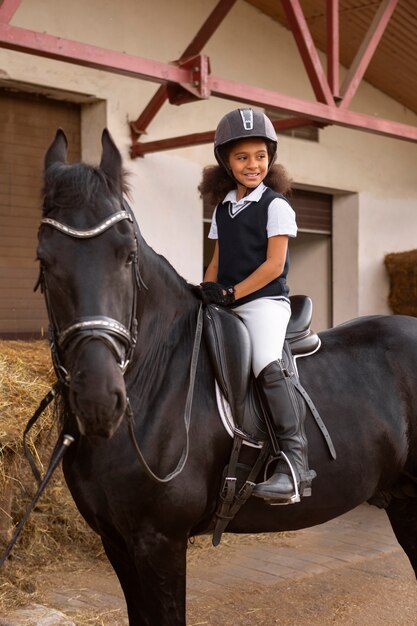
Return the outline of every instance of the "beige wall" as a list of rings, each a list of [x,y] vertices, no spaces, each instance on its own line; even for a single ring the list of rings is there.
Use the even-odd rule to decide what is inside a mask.
[[[332,325],[332,304],[331,297],[332,293],[331,280],[331,236],[300,232],[296,238],[290,240],[289,244],[290,250],[290,280],[291,294],[302,294],[307,295],[313,300],[313,312],[312,327],[316,332],[328,328]]]
[[[383,266],[384,253],[417,248],[417,185],[415,173],[417,145],[337,127],[330,127],[320,132],[320,144],[283,137],[279,143],[279,158],[288,168],[297,183],[336,191],[334,248],[334,323],[356,315],[387,312],[388,283]],[[94,161],[99,153],[99,131],[106,122],[122,152],[129,170],[135,209],[144,235],[152,246],[167,257],[181,274],[193,282],[201,279],[202,255],[202,206],[196,189],[203,165],[213,162],[211,147],[203,146],[161,153],[130,161],[128,155],[130,139],[127,120],[136,118],[156,89],[155,84],[0,49],[0,77],[91,95],[99,101],[84,105],[82,122],[83,157]],[[218,0],[194,0],[191,12],[189,0],[155,0],[151,3],[140,0],[120,0],[116,6],[109,0],[71,0],[24,0],[13,20],[14,24],[166,62],[179,57]],[[307,77],[290,33],[243,1],[239,0],[204,51],[210,56],[213,74],[287,93],[296,97],[314,99]],[[234,103],[213,99],[176,108],[167,104],[149,128],[148,140],[213,129],[221,115],[234,107]],[[355,110],[417,125],[417,117],[367,84],[363,83],[352,105]]]

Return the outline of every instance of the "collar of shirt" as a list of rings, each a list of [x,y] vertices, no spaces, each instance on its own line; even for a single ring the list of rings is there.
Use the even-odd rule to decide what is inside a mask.
[[[236,189],[231,190],[226,196],[223,201],[223,203],[230,202],[231,206],[231,210],[233,214],[249,204],[251,202],[258,202],[262,196],[266,188],[265,184],[262,181],[255,189],[241,199],[236,201]]]

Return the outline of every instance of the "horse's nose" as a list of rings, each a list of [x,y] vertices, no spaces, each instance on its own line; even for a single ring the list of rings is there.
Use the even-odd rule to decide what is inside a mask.
[[[111,437],[118,427],[126,409],[126,390],[123,375],[119,366],[111,353],[100,343],[91,341],[77,358],[75,366],[71,373],[70,394],[71,407],[77,419],[81,433],[90,436]]]
[[[108,438],[112,437],[120,424],[125,412],[126,406],[126,399],[124,394],[120,393],[106,394],[106,396],[94,394],[86,394],[75,387],[71,389],[70,396],[71,407],[76,416],[79,429],[82,435],[89,437],[101,437]]]

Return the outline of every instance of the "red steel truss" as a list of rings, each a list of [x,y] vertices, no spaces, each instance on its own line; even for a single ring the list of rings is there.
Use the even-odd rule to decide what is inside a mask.
[[[186,60],[197,56],[205,46],[211,36],[217,29],[230,10],[236,2],[236,0],[220,0],[214,9],[189,45],[179,59],[179,63]],[[154,118],[168,98],[168,92],[166,86],[162,85],[157,91],[137,120],[130,123],[131,127],[132,139],[134,142],[138,140],[141,134],[145,132],[149,124]]]
[[[15,13],[20,6],[21,0],[9,0],[1,2],[0,0],[0,22],[8,23],[13,17]]]
[[[399,0],[382,0],[378,10],[361,45],[343,84],[339,87],[339,21],[338,0],[327,0],[327,77],[324,71],[301,7],[299,0],[281,0],[284,9],[317,101],[302,100],[277,92],[221,78],[210,74],[209,59],[200,53],[204,46],[231,10],[237,0],[220,0],[178,61],[171,63],[163,63],[14,26],[9,23],[22,0],[0,0],[0,47],[67,62],[159,83],[160,87],[145,109],[131,125],[132,141],[131,154],[132,158],[163,150],[207,143],[213,141],[213,130],[151,142],[138,141],[167,99],[173,104],[181,104],[215,96],[233,101],[280,110],[295,116],[275,123],[276,128],[291,128],[313,123],[323,126],[333,124],[414,142],[417,142],[417,127],[354,112],[348,108]]]

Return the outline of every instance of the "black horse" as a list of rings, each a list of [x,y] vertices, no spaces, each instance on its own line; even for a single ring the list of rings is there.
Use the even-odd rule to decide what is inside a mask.
[[[189,383],[199,304],[191,285],[181,278],[164,258],[155,253],[143,239],[123,198],[124,187],[121,156],[106,129],[102,135],[103,151],[100,167],[66,163],[67,140],[60,129],[46,154],[43,216],[40,229],[38,253],[41,269],[41,279],[51,323],[53,357],[58,374],[64,382],[64,429],[77,439],[64,458],[64,473],[70,490],[83,517],[100,536],[107,555],[123,587],[131,626],[177,626],[185,624],[186,549],[189,536],[210,531],[223,472],[229,457],[232,441],[218,417],[213,369],[203,340],[193,386]],[[293,530],[325,522],[368,500],[383,502],[397,538],[417,574],[417,319],[400,316],[380,316],[360,319],[321,333],[322,348],[315,356],[299,360],[300,377],[330,431],[338,456],[333,460],[313,419],[307,421],[311,467],[317,471],[312,496],[292,506],[274,507],[251,497],[228,527],[228,532],[245,533]],[[155,480],[138,460],[138,453],[128,432],[132,423],[136,441],[152,471],[166,480]]]

